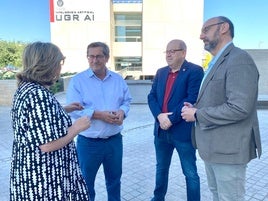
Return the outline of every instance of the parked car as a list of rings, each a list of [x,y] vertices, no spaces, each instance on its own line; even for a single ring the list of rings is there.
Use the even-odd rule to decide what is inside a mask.
[[[19,71],[19,68],[9,64],[10,65],[7,65],[4,69],[4,71],[8,71],[17,72]]]

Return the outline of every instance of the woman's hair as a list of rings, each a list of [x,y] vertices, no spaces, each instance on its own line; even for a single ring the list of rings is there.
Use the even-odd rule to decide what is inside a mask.
[[[18,86],[23,82],[36,82],[42,85],[46,85],[51,86],[58,78],[61,67],[61,63],[64,62],[65,58],[59,48],[55,45],[51,43],[36,42],[29,44],[25,47],[23,54],[22,60],[23,64],[23,68],[22,72],[21,72],[16,75],[18,82]]]

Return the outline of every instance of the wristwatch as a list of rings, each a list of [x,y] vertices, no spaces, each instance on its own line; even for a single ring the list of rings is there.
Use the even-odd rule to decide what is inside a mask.
[[[194,115],[196,122],[197,120],[197,115],[195,111]]]

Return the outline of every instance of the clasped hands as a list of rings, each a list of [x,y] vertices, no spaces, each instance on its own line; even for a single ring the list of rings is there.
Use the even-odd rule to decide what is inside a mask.
[[[190,103],[186,102],[184,102],[184,105],[181,111],[181,113],[182,119],[183,119],[187,122],[192,122],[196,120],[194,115],[197,109],[193,107],[194,106]]]
[[[168,119],[168,115],[170,115],[173,113],[171,112],[167,113],[160,113],[157,117],[160,124],[160,128],[164,130],[168,130],[172,125],[172,124],[169,118]]]
[[[105,111],[103,114],[104,117],[103,120],[108,123],[113,124],[121,125],[123,124],[124,116],[124,112],[123,110],[120,110],[116,111]]]

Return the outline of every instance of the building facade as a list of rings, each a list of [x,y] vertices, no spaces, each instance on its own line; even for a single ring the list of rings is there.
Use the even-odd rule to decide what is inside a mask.
[[[199,37],[203,21],[203,8],[204,4],[203,0],[101,0],[50,0],[50,17],[51,41],[59,46],[66,56],[66,61],[62,72],[78,72],[88,68],[88,64],[86,56],[86,48],[89,43],[96,41],[104,42],[110,47],[111,51],[110,59],[107,65],[110,69],[120,73],[124,78],[128,77],[136,79],[142,77],[154,75],[157,69],[166,65],[164,52],[167,44],[170,40],[177,38],[185,41],[187,45],[187,59],[200,65],[202,64],[203,50],[203,44]]]
[[[268,67],[267,69],[268,63],[268,58],[267,60],[268,54],[268,49],[245,49],[252,57],[256,64],[259,71],[260,76],[259,79],[259,92],[258,90],[259,98],[261,99],[265,99],[267,102],[268,100],[268,78],[267,80],[268,72]]]

